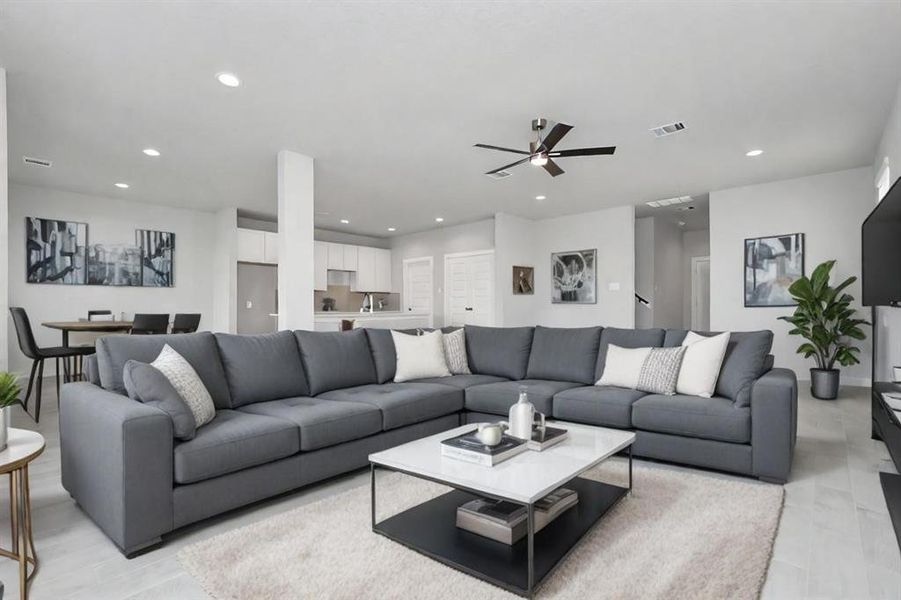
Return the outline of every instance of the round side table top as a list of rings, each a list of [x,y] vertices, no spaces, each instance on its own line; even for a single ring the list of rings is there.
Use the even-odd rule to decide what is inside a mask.
[[[6,448],[0,452],[0,474],[4,474],[22,467],[41,454],[45,447],[44,437],[39,433],[33,431],[15,428],[9,428],[8,444]]]

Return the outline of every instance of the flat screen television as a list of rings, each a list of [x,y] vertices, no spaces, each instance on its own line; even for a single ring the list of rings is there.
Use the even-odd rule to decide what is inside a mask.
[[[862,228],[862,274],[863,306],[901,306],[901,178],[899,178],[864,222]]]

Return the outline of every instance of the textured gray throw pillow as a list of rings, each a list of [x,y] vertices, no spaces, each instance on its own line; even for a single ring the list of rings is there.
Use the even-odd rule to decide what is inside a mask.
[[[641,368],[636,389],[640,391],[656,394],[674,395],[680,371],[682,360],[687,347],[675,347],[673,348],[652,348],[644,361]]]
[[[172,418],[174,437],[181,440],[189,440],[194,437],[196,430],[195,420],[192,412],[165,375],[154,367],[148,364],[133,360],[129,360],[124,364],[123,375],[123,382],[129,397],[137,401],[154,406],[167,413]]]

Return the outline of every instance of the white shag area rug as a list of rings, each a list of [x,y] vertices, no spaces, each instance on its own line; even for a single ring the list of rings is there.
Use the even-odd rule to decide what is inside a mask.
[[[757,599],[765,578],[783,503],[783,487],[635,464],[633,490],[597,523],[537,591],[537,598],[572,599]],[[213,597],[221,600],[308,599],[510,599],[516,596],[439,563],[371,531],[370,524],[370,492],[368,484],[189,546],[179,552],[179,560]],[[445,492],[448,488],[403,475],[379,471],[377,483],[379,520]],[[614,459],[583,475],[592,479],[625,485],[626,461]]]

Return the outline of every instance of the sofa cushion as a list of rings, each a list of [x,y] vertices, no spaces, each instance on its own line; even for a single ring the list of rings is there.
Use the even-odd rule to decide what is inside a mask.
[[[196,424],[194,414],[166,376],[160,371],[151,365],[132,360],[128,360],[124,366],[123,375],[124,384],[129,397],[134,400],[154,406],[169,415],[173,424],[173,436],[178,439],[189,440],[195,436]]]
[[[539,379],[577,382],[589,385],[594,383],[598,350],[601,333],[601,327],[573,328],[552,328],[537,326],[534,332],[526,377],[530,379]]]
[[[297,425],[290,421],[233,410],[220,410],[209,424],[198,429],[194,438],[176,445],[174,449],[174,476],[176,483],[185,484],[212,478],[269,462],[295,454],[300,450],[300,438]]]
[[[569,389],[555,395],[553,401],[553,416],[558,419],[595,425],[622,428],[632,428],[632,406],[635,401],[647,394],[638,390],[609,386],[589,386]]]
[[[636,400],[632,408],[632,421],[635,428],[648,431],[737,443],[748,443],[750,439],[751,414],[749,408],[738,407],[731,399],[717,396],[710,398],[681,395],[672,396],[658,395],[649,395]]]
[[[126,392],[123,380],[123,371],[125,363],[130,359],[146,363],[152,362],[167,344],[188,361],[197,373],[212,398],[217,409],[231,408],[231,398],[226,381],[225,375],[214,336],[207,331],[202,333],[158,335],[114,335],[101,337],[96,340],[98,368],[102,388],[122,394]]]
[[[449,377],[442,377],[428,378],[416,380],[410,383],[434,383],[447,385],[455,387],[459,389],[465,389],[473,386],[508,381],[507,379],[490,375],[472,374],[461,374],[459,375],[453,375]]]
[[[552,414],[552,400],[555,394],[567,389],[579,387],[579,383],[531,379],[527,379],[519,381],[509,381],[472,386],[466,389],[465,404],[467,410],[502,415],[507,415],[511,406],[518,401],[520,388],[525,387],[530,402],[538,412],[548,415]]]
[[[418,383],[406,382],[402,383],[373,384],[332,391],[322,394],[319,398],[333,401],[363,403],[376,407],[382,411],[382,429],[388,430],[428,420],[459,411],[463,406],[463,391],[452,386],[429,383]]]
[[[716,385],[716,394],[734,400],[738,407],[749,407],[752,383],[770,369],[768,358],[773,342],[773,332],[768,330],[761,331],[731,332],[729,342]],[[680,345],[687,334],[687,330],[667,330],[665,344],[671,346]],[[695,332],[708,338],[721,332]]]
[[[306,397],[293,397],[247,405],[237,410],[242,412],[273,417],[292,422],[298,426],[300,431],[300,450],[307,451],[318,449],[361,438],[380,432],[382,428],[382,416],[378,408],[364,403],[342,402]]]
[[[376,371],[369,345],[366,332],[361,329],[343,332],[328,332],[296,331],[303,364],[310,390],[310,394],[315,396],[325,392],[337,389],[377,383]]]
[[[492,375],[516,380],[525,378],[529,360],[534,328],[530,327],[519,327],[503,328],[466,325],[464,329],[470,370],[474,373]]]
[[[249,335],[215,334],[231,397],[233,407],[283,398],[309,395],[309,388],[304,373],[296,338],[290,331],[281,331],[276,333]]]
[[[394,381],[401,382],[430,377],[445,377],[451,375],[447,365],[443,340],[443,334],[439,331],[428,332],[418,336],[412,336],[392,331],[392,336],[397,357]]]
[[[665,333],[663,329],[627,329],[607,327],[601,332],[594,381],[600,380],[605,366],[607,349],[610,344],[625,348],[659,347],[663,345]]]

